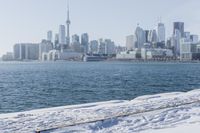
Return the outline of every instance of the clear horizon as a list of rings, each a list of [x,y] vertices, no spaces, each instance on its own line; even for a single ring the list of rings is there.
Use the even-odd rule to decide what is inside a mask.
[[[85,32],[89,34],[90,40],[102,38],[110,38],[118,45],[124,46],[126,36],[134,33],[134,31],[138,22],[143,29],[152,29],[156,27],[158,22],[158,18],[162,16],[162,21],[165,25],[166,29],[167,37],[172,34],[173,22],[176,21],[181,21],[185,23],[185,30],[195,34],[200,35],[200,17],[198,17],[199,7],[200,1],[194,0],[189,1],[175,0],[166,1],[158,0],[147,1],[143,0],[95,0],[70,0],[70,18],[71,22],[70,33],[71,35],[76,34],[80,35]],[[14,43],[30,42],[37,43],[46,38],[47,30],[52,30],[54,34],[58,32],[58,28],[60,24],[65,24],[67,17],[67,0],[48,0],[43,1],[39,0],[0,0],[0,15],[2,19],[0,22],[0,34],[1,38],[0,51],[0,55],[1,55],[7,52],[12,52]]]

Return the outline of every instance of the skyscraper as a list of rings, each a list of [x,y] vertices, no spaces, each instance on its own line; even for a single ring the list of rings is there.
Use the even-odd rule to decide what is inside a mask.
[[[67,22],[66,20],[67,28],[67,32],[66,43],[68,47],[70,44],[70,25],[71,23],[69,15],[69,3],[68,3],[67,16]]]
[[[53,34],[52,36],[52,31],[48,31],[47,34],[47,41],[48,41],[52,42],[52,38]]]
[[[61,46],[61,50],[65,49],[66,42],[65,37],[65,26],[64,25],[60,25],[59,28],[59,43]]]
[[[148,30],[143,31],[145,32],[145,43],[146,43],[150,42],[148,40],[148,36],[150,31]]]
[[[180,55],[180,42],[182,35],[181,37],[181,32],[179,30],[175,30],[174,39],[175,39],[174,42],[173,47],[174,45],[175,55],[178,56]]]
[[[148,36],[148,41],[152,43],[155,43],[159,40],[158,39],[157,35],[156,30],[150,30]]]
[[[173,34],[175,34],[176,30],[179,30],[180,34],[181,32],[181,37],[184,37],[184,22],[174,22],[174,25]]]
[[[126,37],[126,46],[127,50],[133,50],[135,47],[135,39],[134,35],[130,35]]]
[[[140,27],[138,26],[140,25],[138,25],[135,31],[136,43],[136,48],[142,48],[144,44],[145,40],[145,34],[144,30]]]
[[[60,50],[59,39],[59,34],[55,34],[54,47],[56,50]]]
[[[163,23],[158,23],[158,28],[157,26],[158,30],[157,28],[158,39],[158,42],[165,42],[165,27]]]
[[[89,35],[87,33],[83,33],[81,36],[81,44],[84,50],[84,53],[87,53],[88,51],[89,39]]]

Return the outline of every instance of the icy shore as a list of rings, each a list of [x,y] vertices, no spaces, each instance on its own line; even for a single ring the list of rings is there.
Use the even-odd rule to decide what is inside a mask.
[[[185,93],[178,92],[176,93],[160,94],[156,95],[144,96],[137,98],[131,101],[112,101],[78,105],[61,107],[45,109],[36,110],[24,112],[7,114],[0,114],[0,133],[8,133],[13,132],[22,133],[35,132],[37,129],[44,133],[49,132],[64,133],[68,132],[73,133],[80,132],[91,133],[95,132],[102,133],[114,132],[112,133],[134,133],[132,132],[147,133],[149,132],[154,133],[179,133],[190,132],[195,133],[199,132],[200,126],[200,90],[196,90]]]

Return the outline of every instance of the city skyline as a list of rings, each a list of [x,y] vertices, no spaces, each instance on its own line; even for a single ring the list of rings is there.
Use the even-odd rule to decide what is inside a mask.
[[[195,0],[184,2],[180,0],[174,0],[173,3],[166,3],[159,0],[154,0],[150,2],[149,1],[125,0],[125,2],[121,0],[117,2],[113,0],[108,1],[102,0],[96,0],[95,2],[91,0],[74,0],[70,2],[70,18],[73,23],[70,29],[71,35],[76,34],[88,33],[91,39],[92,40],[102,38],[110,38],[115,41],[117,45],[120,44],[125,46],[125,37],[128,35],[133,34],[138,22],[143,29],[156,29],[157,24],[159,21],[158,17],[162,16],[162,21],[165,25],[166,29],[166,36],[169,37],[173,32],[173,21],[181,21],[185,22],[185,30],[199,35],[200,31],[198,30],[200,18],[196,17],[198,10],[197,6],[199,2]],[[8,51],[12,51],[12,47],[15,43],[28,42],[32,42],[37,43],[46,38],[46,31],[53,30],[53,36],[58,33],[59,25],[66,25],[67,15],[67,0],[61,0],[57,2],[53,0],[49,0],[48,3],[43,1],[35,0],[23,0],[13,1],[9,0],[7,1],[0,1],[2,7],[0,9],[1,15],[4,19],[0,22],[1,29],[0,34],[3,37],[0,39],[1,43],[0,48],[1,46],[0,56]],[[185,13],[183,9],[187,9]],[[190,11],[191,7],[194,10]],[[43,5],[48,5],[48,7]]]

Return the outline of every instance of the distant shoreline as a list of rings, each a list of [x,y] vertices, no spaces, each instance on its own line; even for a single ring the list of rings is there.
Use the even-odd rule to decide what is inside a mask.
[[[168,61],[164,60],[120,60],[112,59],[112,60],[96,61],[87,61],[90,62],[126,62],[141,63],[157,63],[155,62],[162,63],[195,63],[193,64],[197,63],[200,63],[200,61],[199,60],[189,61],[172,60]],[[42,61],[34,60],[18,61],[2,61],[1,59],[0,63],[16,63],[14,62],[19,63],[47,63],[62,62],[85,62],[81,60],[80,61],[76,60],[77,61],[71,60],[65,60],[49,61]]]

